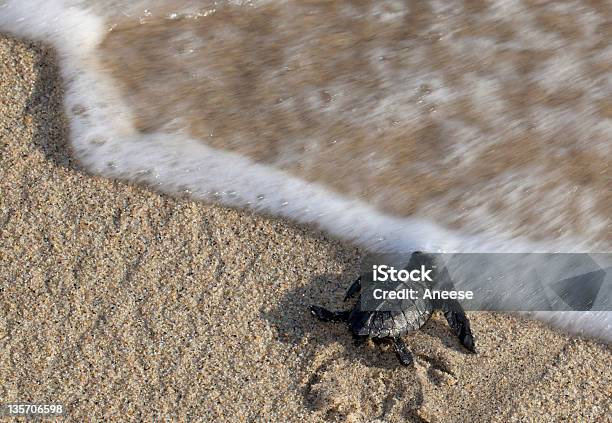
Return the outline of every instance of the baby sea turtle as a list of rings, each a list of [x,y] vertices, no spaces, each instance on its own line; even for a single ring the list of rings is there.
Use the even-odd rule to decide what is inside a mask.
[[[356,344],[361,344],[369,338],[382,339],[391,339],[400,362],[404,365],[410,365],[413,361],[412,355],[408,348],[401,338],[405,334],[420,329],[427,321],[435,309],[442,309],[450,327],[463,346],[472,353],[476,353],[475,341],[470,328],[469,320],[459,302],[455,300],[435,300],[420,298],[403,300],[400,308],[392,311],[362,310],[360,306],[361,296],[352,309],[347,311],[331,311],[319,306],[310,306],[311,313],[321,321],[342,322],[347,323],[355,338]],[[411,257],[406,269],[414,269],[421,265],[425,265],[431,268],[434,263],[431,257],[420,252],[414,252]],[[346,294],[344,301],[348,300],[361,290],[361,276],[351,285]],[[410,284],[412,288],[422,291],[425,286],[418,282],[411,282],[404,283],[404,285]]]

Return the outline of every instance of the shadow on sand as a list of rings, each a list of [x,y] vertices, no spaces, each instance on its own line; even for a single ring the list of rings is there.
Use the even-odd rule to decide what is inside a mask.
[[[278,340],[289,347],[297,345],[306,337],[312,342],[317,344],[316,348],[307,349],[309,355],[306,362],[315,363],[317,352],[339,343],[342,347],[334,349],[335,353],[312,371],[303,389],[304,404],[313,411],[320,411],[313,403],[311,392],[314,386],[320,382],[322,374],[337,361],[364,366],[369,369],[382,371],[390,377],[400,371],[414,383],[413,397],[407,400],[402,414],[406,421],[421,422],[425,421],[416,413],[423,402],[423,390],[414,367],[405,368],[399,362],[389,340],[368,340],[366,344],[356,345],[349,328],[344,323],[322,322],[313,317],[308,309],[309,305],[318,305],[334,310],[349,310],[356,300],[343,301],[344,294],[357,274],[356,270],[354,274],[344,275],[324,274],[313,277],[308,284],[300,286],[289,292],[280,300],[277,307],[266,313],[262,313],[262,318],[268,321],[277,330]],[[426,336],[439,339],[444,347],[464,354],[468,354],[454,336],[445,321],[438,319],[431,319],[419,330]],[[455,377],[447,365],[436,358],[428,356],[412,349],[416,359],[427,363],[426,378],[436,385],[441,371]],[[387,401],[381,399],[384,416]],[[411,333],[403,337],[410,343]],[[329,416],[330,421],[339,416]],[[391,393],[396,388],[389,386]],[[407,375],[403,371],[412,372]],[[392,395],[404,394],[396,392]]]
[[[29,43],[34,50],[38,59],[36,65],[39,77],[36,81],[26,105],[26,112],[35,118],[36,128],[33,138],[34,145],[41,150],[50,161],[57,165],[76,170],[83,170],[74,157],[68,140],[69,126],[64,111],[63,97],[64,89],[57,56],[53,49],[40,43]],[[44,119],[39,118],[44,115]]]

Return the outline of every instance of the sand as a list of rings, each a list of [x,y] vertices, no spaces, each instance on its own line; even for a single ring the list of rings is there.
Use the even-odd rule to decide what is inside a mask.
[[[416,368],[401,368],[388,345],[356,348],[344,326],[313,321],[306,308],[311,303],[339,307],[345,288],[356,275],[362,250],[286,222],[160,194],[146,188],[89,175],[71,158],[67,125],[62,113],[62,88],[53,53],[44,47],[4,38],[0,39],[0,402],[48,402],[64,404],[70,421],[112,420],[287,421],[405,421],[426,422],[493,421],[605,421],[612,413],[612,379],[610,346],[553,331],[541,324],[502,314],[470,313],[481,353],[475,356],[464,353],[438,314],[419,332],[405,338],[416,357]]]

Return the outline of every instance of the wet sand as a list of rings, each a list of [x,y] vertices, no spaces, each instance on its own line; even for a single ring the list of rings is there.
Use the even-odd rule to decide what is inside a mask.
[[[52,51],[3,37],[0,41],[0,339],[0,402],[55,402],[65,404],[71,421],[98,419],[238,421],[405,421],[426,422],[491,421],[605,421],[612,411],[612,377],[609,346],[561,334],[538,323],[498,314],[470,313],[481,354],[465,355],[439,315],[429,322],[423,330],[405,338],[417,358],[416,369],[400,368],[389,346],[353,347],[350,334],[341,326],[313,321],[305,307],[313,303],[339,308],[345,288],[357,272],[361,251],[282,221],[162,195],[141,187],[88,175],[71,157],[62,110],[62,90]]]

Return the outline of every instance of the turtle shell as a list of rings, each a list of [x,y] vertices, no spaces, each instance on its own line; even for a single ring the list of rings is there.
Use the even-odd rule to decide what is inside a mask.
[[[401,336],[409,332],[417,330],[422,327],[432,314],[433,310],[433,305],[430,300],[421,298],[407,300],[403,300],[401,309],[385,311],[369,311],[360,309],[361,298],[360,297],[350,314],[348,320],[350,328],[354,334],[361,336],[368,336],[374,338],[396,337]]]

